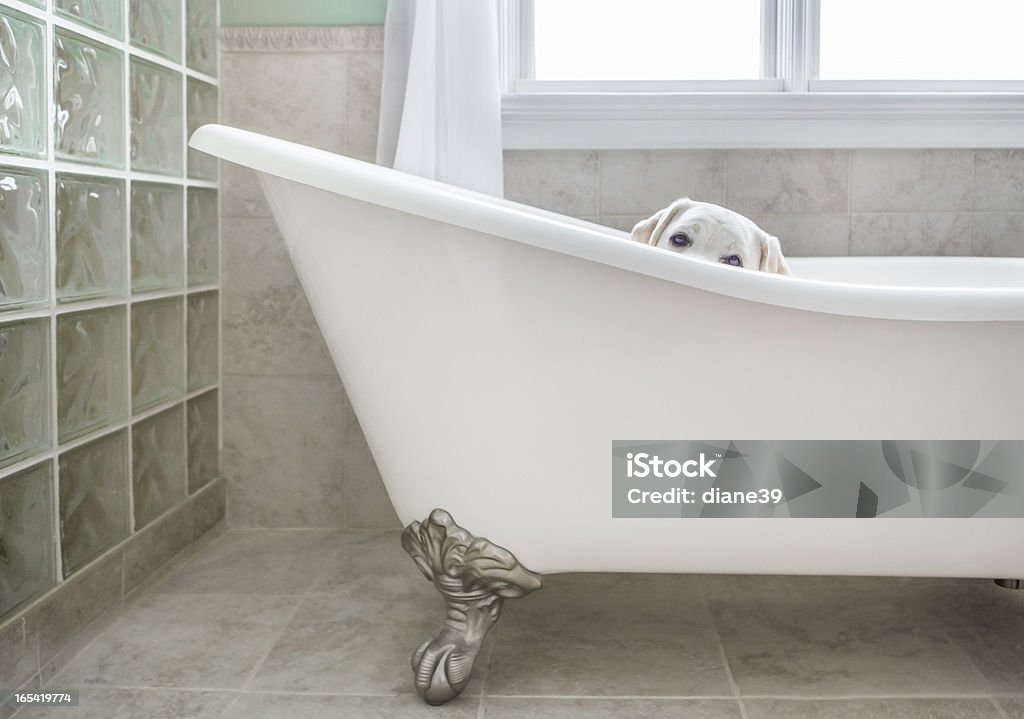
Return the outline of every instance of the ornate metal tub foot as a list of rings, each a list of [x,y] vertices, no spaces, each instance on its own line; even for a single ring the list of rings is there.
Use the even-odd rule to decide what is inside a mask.
[[[994,582],[1001,587],[1011,589],[1019,590],[1024,589],[1024,580],[1020,579],[995,579]]]
[[[401,538],[402,545],[428,580],[432,581],[446,600],[446,616],[438,634],[421,645],[411,656],[416,690],[429,705],[440,705],[458,696],[468,684],[474,663],[487,633],[498,620],[504,600],[523,596],[541,587],[541,577],[522,566],[510,552],[482,538],[477,538],[456,524],[446,511],[436,508],[423,523],[415,522],[406,527]]]

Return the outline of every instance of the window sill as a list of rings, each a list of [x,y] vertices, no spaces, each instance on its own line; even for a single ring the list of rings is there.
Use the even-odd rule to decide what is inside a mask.
[[[502,103],[505,149],[862,148],[1024,148],[1024,93],[746,93],[555,93],[505,94]]]

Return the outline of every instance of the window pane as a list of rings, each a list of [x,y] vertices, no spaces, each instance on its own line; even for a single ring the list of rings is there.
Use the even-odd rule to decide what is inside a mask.
[[[821,19],[820,78],[828,80],[1024,80],[1024,45],[1019,37],[1024,23],[1024,2],[1017,0],[922,0],[821,0]]]
[[[535,78],[539,80],[682,80],[755,79],[760,77],[760,0],[547,0],[534,0]]]

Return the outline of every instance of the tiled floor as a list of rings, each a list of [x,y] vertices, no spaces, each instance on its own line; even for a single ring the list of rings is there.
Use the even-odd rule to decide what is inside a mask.
[[[25,710],[17,717],[91,718],[196,717],[204,719],[453,717],[475,719],[669,717],[699,718],[1024,719],[1024,593],[1002,590],[987,581],[606,575],[549,576],[544,590],[508,603],[465,695],[443,708],[426,708],[413,693],[408,655],[440,623],[442,602],[397,544],[397,533],[342,533],[322,531],[227,531],[129,604],[50,684],[55,688],[81,688],[81,707]]]

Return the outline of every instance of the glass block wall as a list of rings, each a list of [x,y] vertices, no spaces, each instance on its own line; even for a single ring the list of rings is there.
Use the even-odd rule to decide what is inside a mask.
[[[187,499],[219,475],[219,251],[217,161],[187,148],[187,133],[217,118],[217,0],[0,0],[0,621]]]

